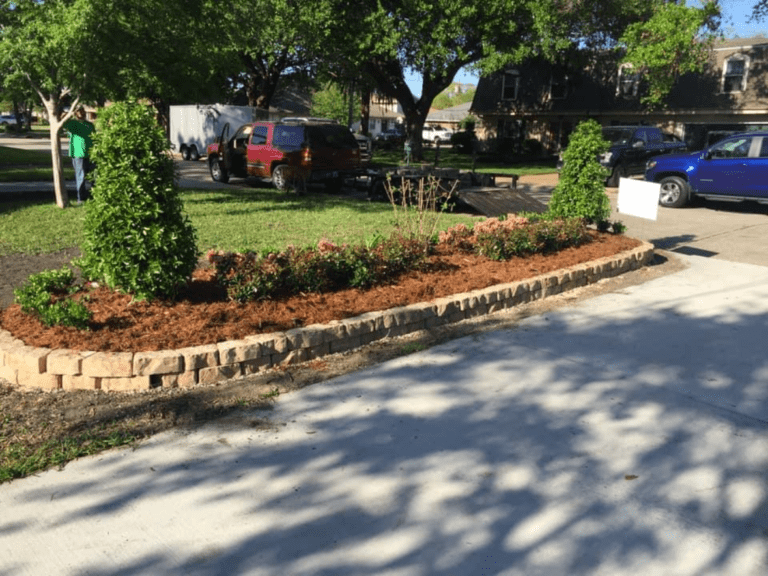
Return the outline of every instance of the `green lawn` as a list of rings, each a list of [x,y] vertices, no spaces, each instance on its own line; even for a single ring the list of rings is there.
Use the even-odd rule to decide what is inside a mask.
[[[388,237],[394,229],[395,219],[393,208],[385,202],[370,202],[319,193],[311,193],[301,196],[279,192],[271,188],[235,188],[217,191],[183,190],[181,194],[186,210],[198,235],[198,246],[201,251],[211,249],[238,250],[271,248],[282,249],[291,244],[298,246],[314,245],[323,238],[339,243],[360,244],[378,234]],[[27,202],[23,203],[0,203],[0,254],[49,252],[80,245],[86,206],[71,206],[62,210],[50,202]],[[461,222],[468,224],[478,219],[467,215],[446,213],[441,216],[440,228],[444,229]]]
[[[51,154],[47,151],[34,151],[0,146],[0,182],[53,181],[53,174],[51,164]],[[70,180],[74,179],[74,171],[69,158],[63,157],[62,162],[65,179]]]
[[[530,162],[515,164],[511,164],[493,161],[488,161],[481,156],[477,160],[474,167],[477,172],[524,175],[548,173],[556,172],[556,161],[547,159],[539,162]],[[440,148],[438,166],[455,168],[463,170],[473,170],[473,159],[471,155],[459,153],[448,147]],[[403,160],[402,150],[385,150],[381,149],[374,151],[372,163],[382,167],[392,167],[400,165]],[[424,156],[424,164],[433,165],[435,160],[436,148],[424,146],[423,150]]]

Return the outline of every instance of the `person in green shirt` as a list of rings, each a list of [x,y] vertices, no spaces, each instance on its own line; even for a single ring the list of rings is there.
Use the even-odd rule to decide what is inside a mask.
[[[75,170],[77,191],[77,202],[79,204],[87,199],[89,194],[86,181],[86,175],[93,169],[90,159],[89,153],[92,146],[92,135],[95,130],[94,124],[86,119],[84,107],[79,107],[75,114],[75,117],[67,121],[63,126],[70,134],[69,153]]]

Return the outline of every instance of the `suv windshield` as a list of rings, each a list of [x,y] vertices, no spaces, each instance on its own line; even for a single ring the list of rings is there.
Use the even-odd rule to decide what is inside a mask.
[[[627,129],[613,128],[605,128],[602,132],[603,138],[607,140],[613,144],[628,144],[630,139],[632,136],[632,131]]]

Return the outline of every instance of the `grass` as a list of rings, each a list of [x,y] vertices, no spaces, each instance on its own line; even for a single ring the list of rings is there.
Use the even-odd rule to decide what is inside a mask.
[[[278,192],[270,187],[244,189],[240,188],[213,191],[182,190],[181,195],[187,213],[198,234],[198,248],[202,251],[213,249],[242,251],[247,249],[260,250],[264,248],[283,249],[290,244],[298,246],[315,245],[323,237],[336,243],[360,244],[376,235],[389,236],[395,225],[393,208],[387,203],[371,203],[350,198],[315,193],[299,196]],[[0,203],[0,256],[16,253],[45,253],[81,245],[85,206],[72,206],[63,210],[46,201]],[[468,224],[478,219],[467,215],[444,213],[439,228],[444,229],[461,222]]]
[[[552,173],[556,171],[556,161],[548,159],[537,161],[511,164],[479,156],[475,165],[475,171],[482,173],[492,173],[526,175]],[[455,168],[463,170],[471,170],[473,166],[473,160],[471,155],[459,153],[449,147],[440,149],[438,166]],[[382,167],[392,167],[400,165],[403,159],[402,150],[375,150],[372,162]],[[433,165],[436,152],[435,148],[425,146],[423,150],[424,156],[424,164]]]
[[[0,146],[0,182],[53,181],[53,175],[50,152],[26,150],[8,147]],[[74,179],[74,171],[68,158],[62,158],[64,178],[70,180]]]

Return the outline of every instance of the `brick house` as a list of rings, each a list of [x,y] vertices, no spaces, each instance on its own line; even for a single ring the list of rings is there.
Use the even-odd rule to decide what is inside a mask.
[[[536,139],[548,153],[556,153],[566,144],[568,135],[580,121],[591,117],[603,125],[654,125],[685,140],[691,149],[700,149],[724,135],[737,131],[768,128],[768,37],[717,41],[711,52],[707,71],[702,74],[688,74],[680,78],[666,99],[664,109],[647,111],[639,104],[644,82],[628,65],[619,65],[616,55],[607,54],[588,64],[580,62],[580,55],[576,52],[567,64],[556,64],[534,59],[480,79],[471,111],[482,120],[476,129],[479,138],[491,149],[519,151],[526,140]]]

